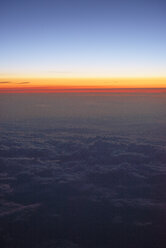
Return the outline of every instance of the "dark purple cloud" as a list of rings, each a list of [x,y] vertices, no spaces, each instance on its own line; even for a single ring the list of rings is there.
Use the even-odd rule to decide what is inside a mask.
[[[165,225],[166,207],[166,200],[164,188],[166,187],[166,171],[164,161],[164,155],[165,143],[159,143],[148,138],[136,136],[121,136],[97,132],[95,130],[78,128],[68,128],[36,129],[23,122],[25,126],[12,127],[4,124],[0,137],[0,184],[2,203],[0,210],[0,217],[4,224],[1,228],[4,233],[8,233],[12,242],[11,246],[16,243],[18,248],[21,248],[20,239],[31,247],[35,245],[36,236],[38,234],[40,247],[66,247],[90,247],[94,248],[99,247],[106,248],[111,247],[132,247],[133,243],[136,248],[147,246],[142,241],[149,244],[151,239],[160,241],[159,228]],[[119,244],[119,236],[122,236],[123,246]],[[131,236],[129,240],[125,238],[129,232]],[[10,225],[15,225],[15,229],[11,231]],[[34,225],[37,233],[34,240]],[[8,242],[6,236],[2,239]],[[156,237],[151,234],[156,232]],[[41,239],[43,232],[45,236]],[[23,226],[27,228],[25,232]]]

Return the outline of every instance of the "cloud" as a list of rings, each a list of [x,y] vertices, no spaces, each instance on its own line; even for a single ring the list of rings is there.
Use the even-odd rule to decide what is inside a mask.
[[[32,82],[18,82],[20,83],[16,83],[22,85],[26,84],[30,84]]]
[[[24,82],[17,82],[16,84],[20,85],[24,85],[32,83],[30,82],[26,81]],[[13,82],[5,81],[1,81],[0,84],[15,84]]]
[[[0,218],[11,215],[15,215],[18,214],[16,215],[24,214],[26,217],[27,213],[27,212],[31,212],[36,211],[36,209],[40,207],[40,204],[33,204],[24,206],[20,204],[17,204],[13,202],[7,202],[3,201],[1,205],[1,209],[2,209],[0,213]]]
[[[130,233],[134,243],[134,248],[143,247],[138,241],[137,233],[144,227],[142,239],[154,235],[149,235],[158,228],[158,216],[166,213],[166,202],[165,191],[166,171],[164,161],[164,145],[156,143],[152,144],[152,140],[140,139],[136,137],[132,138],[126,136],[106,135],[79,128],[57,128],[38,130],[29,125],[15,128],[5,125],[6,130],[0,138],[0,154],[1,158],[0,175],[2,204],[0,210],[0,215],[5,224],[1,229],[8,233],[12,241],[12,245],[21,239],[20,248],[26,236],[30,247],[35,247],[34,232],[34,224],[39,236],[45,235],[39,242],[40,247],[97,247],[99,241],[101,247],[122,247],[117,245],[112,245],[120,235],[125,248],[131,246],[124,237]],[[11,233],[7,223],[14,224],[16,233]],[[23,226],[29,227],[28,232],[22,231]],[[110,241],[107,236],[111,234],[112,236]],[[106,239],[109,245],[103,244]]]

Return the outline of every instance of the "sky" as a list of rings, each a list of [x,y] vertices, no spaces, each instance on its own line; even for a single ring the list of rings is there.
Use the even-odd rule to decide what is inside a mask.
[[[166,24],[166,2],[161,0],[144,0],[136,1],[122,0],[116,1],[100,0],[86,0],[82,1],[78,0],[31,0],[27,1],[19,0],[6,0],[1,2],[0,29],[1,42],[0,51],[0,82],[21,78],[21,82],[26,79],[43,78],[51,79],[60,78],[162,78],[166,78],[166,34],[165,30]],[[158,86],[166,86],[166,81]]]

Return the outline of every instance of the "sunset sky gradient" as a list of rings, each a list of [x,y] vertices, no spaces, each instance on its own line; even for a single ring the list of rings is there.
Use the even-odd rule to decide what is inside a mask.
[[[117,1],[99,0],[84,1],[68,0],[55,1],[51,0],[45,0],[35,1],[7,0],[1,2],[0,29],[1,40],[0,53],[0,89],[7,88],[52,87],[99,87],[104,88],[135,87],[157,87],[161,88],[166,87],[166,34],[165,30],[166,24],[166,2],[161,0],[142,0],[138,1],[122,0]]]
[[[130,248],[166,248],[166,53],[166,0],[1,0],[0,5],[0,197],[0,248]]]

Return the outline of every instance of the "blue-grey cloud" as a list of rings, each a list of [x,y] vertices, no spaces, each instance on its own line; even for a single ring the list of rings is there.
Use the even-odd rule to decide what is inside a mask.
[[[6,125],[3,132],[0,136],[0,184],[2,203],[0,210],[0,218],[7,224],[10,217],[9,223],[16,225],[16,231],[10,232],[10,228],[5,224],[1,229],[9,233],[12,243],[17,243],[20,238],[17,232],[22,234],[25,240],[29,237],[28,245],[34,247],[33,232],[29,229],[28,234],[21,229],[22,223],[32,229],[35,224],[40,236],[44,231],[45,235],[39,247],[61,247],[89,247],[84,238],[76,239],[80,235],[86,236],[91,243],[93,247],[97,247],[97,242],[101,243],[100,247],[109,247],[102,242],[107,239],[107,234],[113,233],[110,243],[114,242],[114,247],[122,247],[117,245],[116,235],[124,235],[138,233],[144,228],[143,240],[154,231],[158,229],[160,216],[165,214],[166,205],[165,188],[166,184],[165,153],[165,144],[159,144],[145,138],[140,140],[138,136],[133,138],[125,136],[103,135],[80,128],[58,128],[38,130],[27,127],[12,129]],[[123,240],[124,247],[129,247],[129,241]],[[141,243],[137,243],[134,247],[139,248]],[[63,232],[65,237],[60,237]],[[71,233],[75,235],[71,239]],[[165,225],[163,220],[161,225]]]

